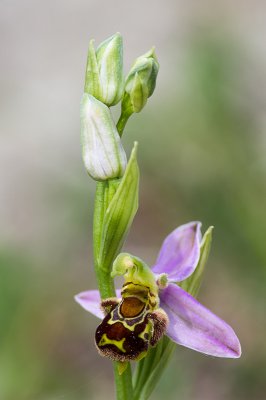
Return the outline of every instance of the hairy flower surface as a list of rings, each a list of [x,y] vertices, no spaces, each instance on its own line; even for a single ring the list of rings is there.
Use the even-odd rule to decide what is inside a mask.
[[[180,287],[177,283],[187,279],[195,270],[198,264],[200,256],[201,234],[200,230],[201,226],[201,222],[191,222],[175,229],[164,241],[155,264],[151,269],[155,279],[158,283],[158,288],[160,307],[167,314],[169,321],[166,330],[167,336],[176,343],[208,355],[219,357],[232,358],[238,358],[241,354],[241,350],[240,343],[233,329],[225,322],[202,305],[194,298]],[[89,290],[76,295],[75,300],[86,310],[103,320],[104,314],[100,306],[101,302],[100,295],[97,290]],[[120,291],[117,291],[118,299]]]

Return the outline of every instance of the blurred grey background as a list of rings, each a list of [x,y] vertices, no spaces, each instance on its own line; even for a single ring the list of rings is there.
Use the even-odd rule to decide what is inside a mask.
[[[114,398],[111,363],[99,357],[93,343],[94,331],[98,322],[74,303],[73,294],[96,286],[92,265],[91,235],[94,185],[82,166],[79,138],[79,105],[83,87],[88,44],[93,37],[97,44],[117,31],[122,33],[124,40],[125,74],[135,58],[155,44],[160,66],[157,88],[142,113],[132,117],[127,126],[123,141],[128,153],[134,140],[139,140],[139,162],[141,170],[140,208],[125,248],[152,264],[155,260],[162,240],[175,227],[190,220],[201,220],[205,230],[210,224],[215,226],[213,246],[199,300],[233,326],[242,342],[243,354],[241,360],[224,360],[207,357],[178,346],[174,357],[151,399],[241,400],[265,398],[266,349],[265,345],[266,221],[265,205],[266,159],[265,77],[266,55],[266,4],[262,1],[139,1],[36,1],[1,0],[0,5],[1,103],[0,134],[0,398],[4,400],[97,400]]]

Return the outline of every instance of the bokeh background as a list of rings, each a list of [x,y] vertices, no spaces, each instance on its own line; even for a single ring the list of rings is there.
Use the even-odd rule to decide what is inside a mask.
[[[73,302],[74,293],[96,286],[92,265],[91,237],[94,183],[86,174],[81,160],[79,137],[79,104],[83,86],[88,42],[93,36],[97,43],[119,30],[124,36],[126,72],[133,60],[154,45],[161,65],[156,91],[141,114],[133,116],[129,122],[123,140],[128,153],[134,140],[139,140],[139,162],[141,170],[140,208],[125,248],[152,264],[165,235],[180,224],[196,219],[203,221],[203,231],[210,225],[215,225],[213,246],[199,300],[234,327],[242,343],[243,355],[240,360],[213,359],[181,347],[177,348],[175,355],[151,399],[265,400],[266,350],[265,342],[266,224],[265,200],[266,164],[265,72],[266,62],[266,4],[258,0],[153,1],[51,0],[1,0],[0,5],[1,106],[0,133],[0,234],[0,400],[97,400],[114,399],[111,364],[98,356],[93,343],[94,331],[98,321]]]

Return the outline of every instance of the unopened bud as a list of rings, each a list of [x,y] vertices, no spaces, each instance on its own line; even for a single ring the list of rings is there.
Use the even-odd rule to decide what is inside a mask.
[[[120,178],[124,173],[127,164],[126,155],[110,111],[108,107],[89,94],[85,93],[82,98],[81,105],[81,139],[83,159],[88,174],[94,179],[99,181],[115,178]]]
[[[136,59],[126,79],[125,86],[125,90],[122,105],[122,109],[126,110],[130,110],[135,113],[140,112],[145,105],[148,99],[152,94],[155,88],[156,84],[156,80],[159,68],[159,64],[155,55],[154,48],[151,49],[151,50]]]
[[[84,91],[89,94],[90,94],[108,106],[112,106],[118,103],[122,97],[124,84],[123,73],[123,48],[122,37],[119,32],[107,39],[99,45],[96,52],[94,48],[94,40],[90,40],[87,63],[85,82],[85,87]]]

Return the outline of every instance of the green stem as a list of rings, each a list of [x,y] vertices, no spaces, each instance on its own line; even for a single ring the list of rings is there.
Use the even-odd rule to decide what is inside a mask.
[[[106,196],[106,192],[108,189],[108,182],[98,182],[96,187],[93,229],[93,238],[94,260],[94,265],[100,294],[102,299],[115,296],[115,289],[113,280],[110,275],[111,265],[108,270],[101,268],[99,261],[99,254],[101,243],[101,237],[103,229],[104,214],[108,206],[108,199],[110,202],[110,196]],[[119,371],[119,363],[114,362],[114,373],[116,388],[117,400],[129,400],[133,399],[132,376],[130,362],[125,370],[120,376]]]
[[[121,137],[123,133],[124,129],[129,118],[132,114],[133,113],[124,113],[122,112],[116,126],[119,134],[120,136]]]
[[[143,361],[143,363],[138,365],[135,372],[136,373],[134,383],[134,400],[147,400],[150,396],[155,387],[159,381],[177,345],[169,339],[166,335],[158,344],[156,348],[150,349],[148,354],[140,363]]]
[[[128,365],[126,369],[121,376],[119,373],[119,363],[115,362],[113,364],[115,381],[116,389],[116,399],[119,400],[133,400],[133,392],[132,379],[131,366],[129,362]]]
[[[104,216],[107,206],[108,199],[106,199],[106,193],[108,189],[108,182],[97,182],[95,197],[94,217],[93,226],[93,238],[94,260],[94,265],[99,291],[102,299],[115,296],[115,290],[113,280],[111,279],[110,272],[105,269],[101,268],[99,257],[99,253],[101,244],[101,239],[103,227]]]

